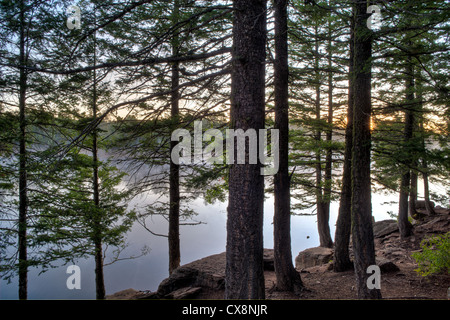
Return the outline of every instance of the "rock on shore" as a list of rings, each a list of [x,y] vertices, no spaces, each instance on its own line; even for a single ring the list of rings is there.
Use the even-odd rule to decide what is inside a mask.
[[[124,290],[107,297],[109,299],[181,299],[200,298],[203,296],[219,298],[223,298],[225,283],[226,252],[213,255],[200,259],[179,267],[167,278],[161,282],[156,292],[141,292],[131,289]],[[274,271],[274,260],[273,249],[264,249],[264,270]]]

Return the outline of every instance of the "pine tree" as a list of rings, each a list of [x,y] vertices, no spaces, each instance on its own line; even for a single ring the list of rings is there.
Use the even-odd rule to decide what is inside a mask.
[[[229,20],[229,10],[226,6],[214,8],[202,7],[186,1],[177,1],[172,4],[168,14],[166,5],[158,4],[152,5],[149,12],[139,12],[132,18],[142,37],[149,33],[154,39],[146,40],[144,48],[150,48],[147,54],[159,53],[168,57],[164,62],[150,65],[143,62],[143,68],[129,70],[130,77],[123,82],[124,87],[129,85],[140,86],[140,81],[153,83],[155,90],[154,99],[132,106],[130,112],[141,120],[134,119],[130,116],[123,120],[119,119],[118,125],[123,135],[116,145],[127,158],[126,161],[133,166],[140,167],[144,164],[150,167],[150,172],[135,184],[136,193],[141,194],[149,191],[161,194],[168,193],[169,197],[167,203],[158,202],[148,207],[145,213],[140,215],[140,222],[150,233],[155,234],[146,223],[146,217],[155,214],[161,215],[169,221],[168,235],[162,235],[168,238],[169,248],[169,274],[180,265],[181,256],[180,249],[180,225],[197,224],[189,221],[196,213],[188,207],[189,199],[198,194],[200,186],[196,177],[200,172],[205,170],[204,165],[196,160],[194,164],[177,164],[170,160],[173,148],[180,142],[171,140],[171,134],[177,129],[193,129],[193,121],[218,117],[216,113],[221,113],[221,106],[226,98],[221,91],[221,84],[229,80],[220,78],[221,74],[226,75],[228,60],[222,56],[229,51],[225,46],[228,36],[223,36],[223,30],[227,28],[225,21]],[[158,21],[160,23],[139,25],[139,19],[144,17]],[[209,77],[208,72],[218,70],[219,77]],[[190,60],[185,58],[198,54],[199,58]],[[186,196],[186,189],[194,193],[190,198]],[[211,20],[217,21],[214,25],[209,25]],[[207,26],[208,34],[203,30]],[[209,39],[216,34],[217,38]],[[213,54],[209,54],[208,50],[212,50]],[[168,163],[168,170],[164,167]]]
[[[180,166],[172,161],[170,162],[169,183],[169,229],[168,233],[169,249],[169,273],[171,274],[174,270],[180,266],[180,243],[179,234],[180,212]],[[180,75],[179,70],[180,65],[179,62],[173,62],[171,70],[171,117],[176,129],[179,115],[179,92],[178,88]],[[175,28],[171,39],[172,55],[176,57],[179,53],[179,46],[180,46],[178,33]],[[180,4],[178,0],[175,0],[173,4],[172,13],[172,23],[174,26],[179,22]],[[175,141],[171,141],[170,151],[171,155],[173,150],[177,143]]]
[[[295,192],[293,196],[301,202],[294,205],[294,209],[316,208],[320,246],[331,247],[333,243],[330,232],[329,222],[330,204],[336,197],[335,186],[337,179],[333,169],[336,165],[337,155],[335,151],[342,149],[342,143],[337,139],[340,119],[342,111],[336,108],[343,96],[342,88],[337,89],[343,79],[342,64],[345,52],[340,39],[344,35],[341,29],[337,29],[341,19],[334,12],[330,15],[330,10],[326,10],[321,6],[326,4],[306,5],[302,2],[298,2],[295,7],[298,16],[293,21],[291,30],[293,43],[291,53],[293,62],[291,68],[294,80],[292,88],[295,112],[291,118],[293,124],[291,162],[293,169],[292,182]]]
[[[336,224],[333,269],[337,272],[345,271],[352,268],[353,265],[350,259],[349,249],[351,229],[351,210],[352,188],[351,184],[353,133],[353,119],[354,89],[353,84],[354,78],[353,74],[354,52],[354,18],[353,15],[350,19],[349,56],[348,77],[348,94],[347,121],[345,131],[345,142],[344,159],[342,183],[341,195],[339,205],[339,210]]]
[[[229,171],[229,194],[227,228],[225,299],[263,299],[265,295],[263,264],[263,237],[262,233],[263,221],[264,178],[261,174],[261,163],[249,165],[248,148],[246,148],[246,164],[231,164]],[[265,70],[266,22],[266,0],[251,2],[239,0],[233,2],[234,9],[233,32],[233,66],[231,90],[231,128],[247,130],[251,129],[258,130],[264,128],[264,110],[265,98],[264,94]]]
[[[379,289],[369,289],[367,285],[367,268],[375,263],[375,253],[372,224],[372,210],[370,176],[371,130],[370,126],[371,108],[371,69],[372,31],[368,29],[366,22],[368,17],[366,1],[355,0],[353,9],[355,11],[354,75],[353,137],[352,162],[352,202],[351,206],[352,218],[352,238],[357,291],[359,299],[381,299],[381,293]]]
[[[427,167],[429,158],[434,151],[432,145],[435,134],[442,129],[435,130],[442,126],[429,112],[444,115],[439,96],[444,85],[439,79],[432,65],[439,69],[441,65],[436,62],[445,60],[446,51],[438,40],[448,27],[443,22],[446,16],[435,1],[428,1],[419,5],[411,2],[403,3],[401,7],[394,7],[389,18],[393,21],[394,28],[384,28],[376,33],[381,36],[376,49],[380,53],[376,63],[378,67],[376,77],[378,100],[384,102],[375,108],[374,149],[374,176],[377,182],[392,192],[399,192],[399,223],[404,237],[411,233],[410,219],[421,217],[415,206],[416,199],[420,196],[417,192],[418,177],[431,170]],[[426,202],[430,208],[429,196],[424,193],[424,198],[429,198]],[[423,87],[424,82],[431,84],[428,88]],[[436,178],[440,180],[438,172],[434,172]],[[424,122],[429,128],[434,127],[435,129],[425,129]],[[428,177],[423,177],[424,185]],[[434,63],[428,64],[432,59]]]
[[[278,290],[300,292],[303,286],[300,276],[295,269],[292,263],[290,228],[290,187],[289,164],[289,112],[288,89],[288,78],[289,74],[288,65],[288,38],[287,1],[282,0],[274,2],[275,32],[275,55],[276,55],[274,67],[275,87],[275,129],[280,130],[279,136],[279,168],[274,177],[274,197],[275,201],[274,220],[274,262],[277,281],[276,285]]]
[[[97,257],[97,274],[101,275],[103,268],[103,253],[102,243],[120,247],[124,245],[123,236],[129,230],[134,214],[126,211],[123,206],[126,195],[114,190],[124,175],[112,175],[113,168],[103,169],[97,156],[97,131],[93,132],[88,149],[93,153],[93,161],[89,163],[85,160],[70,161],[70,169],[63,163],[72,151],[70,147],[64,150],[61,146],[71,141],[74,128],[72,120],[82,114],[75,111],[87,101],[91,102],[93,117],[89,117],[89,121],[96,118],[97,90],[97,79],[94,72],[94,87],[91,91],[92,78],[89,72],[79,73],[65,80],[52,75],[67,72],[51,72],[52,64],[57,65],[66,60],[72,45],[78,41],[77,37],[80,33],[74,30],[74,34],[67,37],[68,41],[61,41],[67,28],[60,28],[66,18],[65,6],[60,12],[61,7],[48,4],[38,6],[22,1],[19,5],[2,3],[5,20],[13,31],[19,31],[19,46],[18,63],[12,59],[16,53],[13,47],[7,47],[2,56],[2,66],[11,79],[15,78],[14,70],[18,70],[19,103],[17,136],[11,139],[20,145],[18,158],[19,166],[18,192],[11,196],[12,204],[18,197],[18,243],[19,253],[17,269],[14,263],[14,256],[8,256],[10,247],[2,251],[2,274],[10,278],[15,268],[19,272],[19,299],[27,299],[27,275],[29,267],[39,267],[44,271],[59,261],[74,261],[89,252]],[[85,54],[90,55],[92,41],[85,41],[73,53],[70,65],[89,63]],[[98,287],[103,289],[98,291],[97,297],[104,298],[104,282],[99,276]],[[78,182],[74,185],[60,177],[70,177]],[[94,97],[83,97],[83,91],[93,92]],[[2,227],[2,239],[4,230],[9,234],[14,230]],[[86,170],[92,170],[88,184]],[[121,218],[122,226],[113,226]],[[91,243],[95,243],[95,252],[91,251]],[[9,19],[9,15],[16,16],[19,20]],[[95,204],[95,208],[86,204],[90,201]],[[32,96],[29,108],[26,100]],[[68,229],[78,233],[68,235]],[[58,113],[66,118],[56,119]],[[5,87],[15,81],[4,82]],[[10,99],[5,88],[4,97]],[[57,170],[66,170],[61,176]],[[7,246],[16,245],[9,240]],[[88,192],[88,185],[95,189]],[[33,248],[31,256],[27,248]],[[84,248],[78,245],[87,242]],[[45,38],[45,32],[52,34]],[[89,21],[89,15],[85,14],[86,20]],[[2,40],[8,42],[7,35]],[[88,168],[76,167],[80,164]],[[71,202],[70,196],[77,200]]]
[[[17,179],[15,185],[18,191],[13,194],[18,197],[17,210],[17,227],[16,231],[18,252],[17,259],[17,271],[19,279],[19,299],[28,299],[28,270],[31,258],[28,250],[31,222],[29,218],[29,200],[30,168],[33,157],[30,148],[30,143],[34,138],[29,126],[33,121],[35,111],[41,107],[41,101],[37,95],[31,99],[32,93],[38,93],[37,87],[38,81],[26,67],[31,64],[42,40],[46,32],[39,24],[41,19],[48,18],[49,14],[45,12],[49,5],[39,7],[34,3],[25,0],[17,2],[1,2],[1,19],[3,30],[0,41],[3,45],[1,58],[2,72],[5,77],[1,84],[6,107],[14,113],[17,106],[18,129],[13,131],[15,135],[12,139],[19,147],[13,150],[17,153],[13,156],[13,164],[17,161],[17,165],[10,166],[9,172],[15,172]]]

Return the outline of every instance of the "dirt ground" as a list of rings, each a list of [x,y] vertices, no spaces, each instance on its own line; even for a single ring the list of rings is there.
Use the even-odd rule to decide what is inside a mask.
[[[446,273],[424,277],[415,272],[417,265],[411,254],[420,250],[420,242],[425,238],[450,231],[450,218],[447,214],[426,218],[414,227],[414,235],[406,240],[402,240],[398,231],[375,239],[376,258],[392,261],[401,270],[392,272],[381,273],[381,293],[383,299],[448,299],[448,290],[450,290],[450,274]],[[357,299],[357,294],[355,287],[355,276],[353,270],[339,273],[332,271],[331,265],[322,265],[302,270],[301,277],[305,287],[300,299]],[[298,299],[295,295],[271,291],[275,283],[275,272],[266,272],[267,299]]]
[[[355,287],[355,276],[353,271],[349,271],[338,273],[327,270],[327,266],[310,267],[306,272],[301,273],[301,277],[305,287],[305,289],[299,297],[285,292],[277,292],[270,289],[274,287],[275,281],[275,272],[266,272],[267,299],[357,299],[357,295]],[[400,272],[383,274],[381,276],[381,291],[383,299],[447,299],[447,291],[450,284],[450,276],[446,275],[432,276],[425,278],[420,276],[409,266],[401,267]]]
[[[349,271],[338,273],[328,270],[328,265],[309,268],[301,273],[301,278],[305,288],[300,296],[286,292],[279,292],[274,290],[276,279],[274,271],[265,271],[266,293],[266,299],[275,300],[285,300],[283,299],[295,300],[300,299],[305,300],[310,299],[317,300],[357,299],[357,293],[355,287],[355,278],[354,271]],[[419,275],[414,271],[414,267],[405,265],[400,267],[400,271],[381,275],[381,288],[382,298],[390,300],[395,299],[447,299],[447,291],[450,286],[450,276],[445,274],[441,275],[434,275],[425,278]],[[223,291],[203,291],[196,299],[223,299]]]

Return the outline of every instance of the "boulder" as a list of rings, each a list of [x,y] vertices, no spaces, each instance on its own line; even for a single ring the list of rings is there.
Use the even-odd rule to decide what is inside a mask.
[[[300,271],[300,270],[315,266],[326,264],[330,262],[333,257],[333,251],[331,248],[319,247],[314,247],[301,251],[295,259],[295,263],[296,269]]]
[[[396,272],[400,271],[399,267],[396,264],[389,260],[385,259],[378,259],[377,257],[376,261],[376,265],[381,269],[379,270],[383,273],[387,273]]]
[[[106,298],[108,300],[129,300],[135,298],[135,296],[140,292],[134,289],[130,288],[115,293],[111,295],[107,295]]]
[[[183,288],[192,287],[190,286],[195,286],[196,280],[198,276],[198,270],[194,268],[186,267],[180,267],[173,271],[173,273],[167,278],[163,280],[160,284],[156,293],[155,298],[170,298],[172,297],[171,293]]]
[[[426,207],[425,200],[417,200],[416,199],[415,204],[416,209],[426,209]],[[429,202],[432,208],[436,207],[435,206],[435,203],[432,201]]]
[[[390,220],[384,220],[376,222],[373,225],[373,230],[374,238],[381,238],[383,237],[399,230],[397,221],[392,219],[388,219]]]
[[[176,290],[165,296],[165,298],[176,299],[188,299],[194,297],[203,289],[200,287],[185,287],[187,288],[183,288]]]
[[[218,254],[209,256],[192,262],[175,269],[170,276],[162,281],[159,286],[157,291],[149,294],[144,297],[147,299],[186,299],[193,298],[200,293],[203,289],[215,291],[220,291],[225,289],[225,278],[226,252]],[[264,270],[274,270],[274,254],[273,249],[264,249]]]
[[[423,232],[432,233],[444,233],[448,232],[449,229],[450,231],[450,216],[449,216],[445,214],[440,214],[435,216],[431,216],[428,220],[416,228],[419,230]]]
[[[440,206],[436,206],[434,209],[436,214],[445,214],[450,215],[450,208],[445,208]]]

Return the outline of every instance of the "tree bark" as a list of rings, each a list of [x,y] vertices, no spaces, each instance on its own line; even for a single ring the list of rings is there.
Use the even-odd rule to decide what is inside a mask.
[[[229,171],[229,195],[227,229],[225,298],[230,299],[263,299],[265,295],[263,260],[263,219],[264,181],[261,171],[262,166],[259,160],[257,164],[249,164],[249,151],[246,147],[246,164],[231,164]],[[233,61],[231,91],[231,128],[244,130],[253,129],[257,131],[264,128],[265,92],[265,61],[266,29],[266,0],[247,1],[243,0],[236,0],[232,3],[234,8],[233,31]]]
[[[410,181],[411,177],[410,170],[408,170],[402,174],[400,183],[399,200],[399,205],[398,224],[401,238],[409,237],[412,233],[412,226],[408,219],[408,211],[409,207],[408,198],[409,193]]]
[[[94,213],[93,221],[94,225],[93,227],[94,231],[94,246],[95,268],[96,296],[96,299],[105,299],[105,291],[103,267],[102,230],[102,218],[100,204],[99,175],[98,177],[99,164],[98,157],[97,129],[92,130],[92,137],[93,141],[92,145],[93,167],[93,197],[96,210]],[[96,71],[94,68],[93,73],[93,97],[92,112],[94,121],[97,119],[97,82]],[[94,42],[93,44],[94,48],[93,60],[94,67],[96,64],[96,36],[94,32]]]
[[[408,167],[402,175],[400,186],[399,205],[398,224],[401,238],[405,238],[412,235],[412,225],[408,219],[408,212],[409,206],[408,201],[408,197],[411,187],[411,172],[412,162],[408,162]],[[413,66],[411,61],[411,57],[408,57],[408,64],[406,72],[407,76],[406,83],[406,101],[405,116],[404,139],[404,144],[409,144],[413,136],[415,118],[413,108],[414,110],[414,83]],[[409,152],[410,147],[408,146],[405,152]]]
[[[275,28],[275,55],[274,72],[275,94],[275,129],[279,129],[279,169],[274,178],[274,263],[276,278],[276,289],[282,291],[291,291],[299,293],[303,287],[299,273],[295,269],[292,262],[291,242],[290,191],[289,162],[289,114],[288,91],[288,78],[289,74],[288,65],[288,53],[287,0],[274,0],[274,6]]]
[[[170,165],[169,180],[169,230],[168,234],[169,250],[169,274],[171,274],[174,270],[180,266],[180,251],[179,228],[180,206],[179,170],[179,165],[171,161]],[[172,91],[171,110],[172,119],[177,122],[177,118],[179,114],[179,106],[178,91]],[[177,88],[179,81],[179,68],[178,63],[174,63],[172,67],[172,88]],[[171,150],[176,146],[177,142],[175,141],[171,141]]]
[[[426,157],[427,157],[426,152],[426,148],[424,135],[423,120],[423,99],[422,92],[423,88],[420,79],[420,71],[416,74],[419,74],[419,77],[416,77],[415,85],[416,89],[417,106],[418,112],[421,115],[419,119],[419,128],[421,136],[422,152],[423,154],[421,164],[422,162],[422,175],[424,187],[424,195],[425,207],[428,215],[434,215],[436,214],[430,200],[429,184],[428,177],[428,163]]]
[[[367,28],[366,21],[369,16],[366,12],[367,6],[367,1],[354,0],[355,20],[354,69],[355,73],[354,95],[353,139],[352,162],[352,233],[354,257],[354,264],[358,297],[362,299],[381,299],[381,293],[379,289],[368,289],[367,284],[368,275],[367,268],[371,265],[375,265],[375,253],[372,224],[370,167],[371,155],[371,130],[370,126],[371,112],[371,64],[372,32]]]
[[[333,152],[332,148],[333,118],[333,90],[332,65],[332,54],[331,31],[331,27],[329,27],[328,52],[328,69],[329,67],[328,76],[328,111],[327,118],[326,141],[325,170],[323,199],[324,221],[324,226],[326,235],[324,241],[324,247],[332,248],[333,246],[329,225],[329,220],[331,199],[332,183],[332,158]]]
[[[411,58],[409,56],[408,61],[408,82],[407,86],[409,87],[408,100],[410,99],[411,103],[414,101],[413,105],[411,105],[411,110],[413,117],[412,129],[411,136],[411,140],[415,134],[418,130],[417,116],[415,112],[419,107],[417,98],[415,99],[416,90],[414,69],[414,65]],[[418,185],[418,173],[417,175],[418,161],[415,155],[411,155],[411,168],[410,172],[411,176],[410,184],[409,201],[409,216],[414,217],[417,215],[416,204],[418,193],[417,187]]]
[[[418,195],[418,189],[417,191],[418,181],[418,176],[415,170],[411,168],[411,180],[410,184],[409,203],[409,216],[414,217],[416,217],[417,213],[416,208],[416,203]],[[415,169],[417,166],[417,162],[416,161],[413,165]]]
[[[322,130],[320,121],[321,121],[320,87],[319,60],[319,40],[316,40],[315,45],[314,54],[315,58],[316,88],[315,113],[316,119],[316,127],[315,138],[317,145],[315,170],[316,168],[316,198],[317,218],[317,222],[320,244],[321,247],[330,247],[330,242],[332,244],[328,218],[324,200],[322,176],[322,156],[320,148]],[[316,25],[315,32],[317,35],[318,29]]]
[[[19,81],[19,125],[20,129],[19,144],[19,208],[18,231],[18,265],[19,287],[19,299],[27,299],[28,260],[27,259],[27,226],[28,220],[27,213],[28,209],[27,164],[26,129],[26,101],[27,79],[27,73],[24,68],[20,68]],[[25,43],[26,39],[25,28],[25,3],[21,0],[20,7],[20,36],[19,34],[20,57],[19,55],[20,65],[25,66],[27,62]]]
[[[428,215],[435,215],[436,213],[432,205],[431,205],[429,188],[428,173],[428,168],[427,161],[424,157],[422,161],[423,172],[422,177],[423,177],[424,189],[424,195],[425,207]]]
[[[174,270],[180,266],[181,255],[180,252],[179,224],[180,210],[180,197],[179,174],[180,166],[172,161],[170,162],[169,177],[169,230],[168,235],[169,257],[169,274],[171,274]],[[179,114],[179,93],[178,89],[179,83],[179,62],[174,62],[172,65],[171,78],[171,86],[172,90],[171,97],[171,116],[175,127],[177,126]],[[179,39],[177,31],[175,29],[172,41],[172,53],[175,57],[179,52]],[[174,3],[172,18],[173,25],[177,25],[179,17],[179,1],[177,0]],[[170,152],[179,143],[176,141],[171,141]]]
[[[354,17],[352,17],[350,30],[349,57],[349,82],[348,97],[347,120],[347,124],[345,134],[345,144],[343,169],[342,186],[338,216],[336,224],[334,256],[334,271],[339,272],[345,271],[350,269],[354,266],[350,259],[349,248],[351,229],[351,200],[352,196],[351,177],[352,148],[353,122],[354,90],[354,70],[353,66],[354,52]]]
[[[105,294],[104,275],[103,268],[102,229],[101,222],[102,220],[100,204],[99,186],[98,167],[99,169],[98,158],[97,135],[95,128],[93,131],[93,144],[92,148],[93,158],[93,186],[94,204],[96,208],[96,212],[94,214],[94,246],[95,254],[94,252],[95,262],[95,272],[96,294],[96,299],[105,299]],[[94,117],[96,117],[96,107],[94,102]]]

